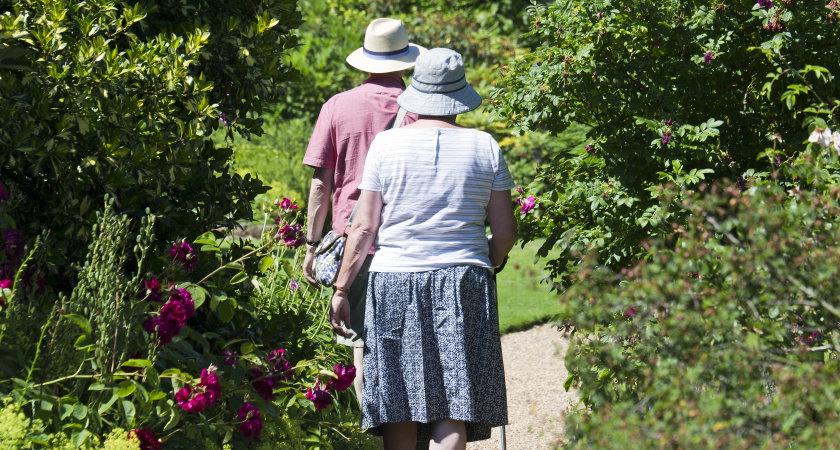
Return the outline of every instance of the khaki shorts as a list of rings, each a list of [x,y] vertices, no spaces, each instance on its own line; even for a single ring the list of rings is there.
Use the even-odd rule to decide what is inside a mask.
[[[336,342],[345,346],[361,348],[364,347],[364,328],[365,306],[368,281],[368,273],[373,255],[368,255],[364,263],[349,289],[350,316],[351,328],[346,328],[342,320],[342,327],[348,337],[336,336]]]

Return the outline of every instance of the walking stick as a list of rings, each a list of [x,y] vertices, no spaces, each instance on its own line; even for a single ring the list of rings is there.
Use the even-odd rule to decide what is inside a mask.
[[[498,283],[497,282],[497,274],[503,270],[509,257],[506,256],[503,261],[501,265],[494,270],[493,277],[494,284]],[[505,427],[503,424],[500,428],[501,434],[501,449],[506,450],[506,442]],[[498,305],[498,291],[496,291],[496,300]]]
[[[506,444],[505,427],[503,424],[501,427],[501,448],[502,450],[506,450]]]

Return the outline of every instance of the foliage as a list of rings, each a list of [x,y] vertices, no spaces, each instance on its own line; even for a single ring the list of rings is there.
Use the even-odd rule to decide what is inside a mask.
[[[227,136],[261,134],[261,113],[280,98],[280,85],[290,77],[292,70],[281,62],[282,53],[297,43],[290,33],[301,21],[293,0],[247,0],[231,5],[208,1],[186,3],[174,0],[142,1],[132,4],[114,0],[96,0],[92,2],[0,0],[0,97],[5,105],[0,112],[0,171],[4,185],[18,203],[13,218],[30,240],[46,229],[51,233],[50,254],[45,263],[49,272],[69,272],[84,257],[89,228],[96,221],[94,204],[107,193],[120,200],[119,208],[138,221],[147,207],[158,217],[158,243],[252,217],[250,200],[265,189],[258,180],[233,173],[230,166],[231,149],[216,147],[207,136],[225,124]]]
[[[237,164],[236,172],[244,177],[248,174],[258,174],[259,178],[271,188],[268,192],[256,196],[253,202],[256,211],[263,213],[271,209],[276,201],[285,195],[297,199],[303,199],[304,204],[308,198],[310,179],[312,174],[311,170],[301,164],[313,127],[313,123],[302,119],[283,120],[273,116],[266,116],[264,135],[250,140],[238,140],[232,144]]]
[[[237,241],[229,244],[209,231],[191,243],[177,242],[166,256],[156,257],[152,234],[158,222],[151,213],[138,222],[114,211],[116,202],[111,198],[92,229],[88,255],[75,290],[68,296],[27,288],[19,277],[3,289],[0,310],[0,348],[5,362],[0,380],[0,397],[7,397],[4,413],[18,416],[26,411],[27,418],[1,435],[36,449],[66,441],[75,446],[99,446],[98,438],[118,429],[149,432],[169,448],[191,448],[198,441],[209,447],[248,448],[260,439],[257,448],[294,448],[351,446],[368,442],[352,424],[358,420],[348,406],[352,399],[342,391],[349,383],[334,372],[335,365],[347,358],[344,348],[332,343],[332,333],[327,321],[328,293],[306,287],[300,272],[300,210],[289,204],[273,212],[279,216],[256,243]],[[337,406],[320,412],[307,395],[309,389],[326,389]],[[36,251],[29,251],[18,272],[40,256]],[[252,405],[255,414],[242,413],[245,404]],[[156,258],[164,269],[150,272]],[[4,254],[10,251],[8,240],[3,247]]]
[[[818,448],[828,445],[840,428],[837,408],[839,326],[837,273],[840,238],[837,226],[840,192],[836,187],[815,191],[784,188],[774,183],[761,184],[744,191],[724,183],[701,187],[698,194],[678,203],[691,213],[685,227],[674,222],[675,235],[650,241],[650,259],[617,273],[597,265],[593,259],[586,262],[562,300],[564,324],[577,332],[565,362],[571,373],[565,386],[580,383],[582,401],[591,409],[578,411],[568,429],[576,446],[606,448],[647,447],[766,448],[775,447]],[[798,161],[801,170],[814,170],[811,162]],[[833,151],[825,157],[836,164],[838,157]],[[814,159],[823,158],[818,148]]]
[[[309,170],[294,166],[302,160],[311,130],[322,104],[332,95],[359,85],[366,75],[346,64],[345,57],[363,43],[364,32],[369,21],[377,17],[388,16],[401,19],[405,23],[411,41],[428,48],[449,47],[461,52],[466,61],[469,82],[484,96],[486,104],[503,68],[503,64],[524,52],[529,44],[518,37],[525,28],[520,18],[524,12],[523,1],[485,2],[416,2],[402,1],[380,2],[339,2],[332,0],[302,0],[298,3],[306,21],[297,34],[301,45],[289,52],[289,62],[300,71],[301,77],[287,84],[285,101],[277,107],[273,117],[266,117],[264,136],[248,141],[239,140],[233,144],[240,174],[251,172],[273,188],[269,193],[257,196],[255,208],[265,209],[282,193],[307,201]],[[586,127],[580,125],[559,137],[537,132],[520,135],[482,108],[462,116],[459,120],[462,124],[490,132],[500,142],[515,180],[529,184],[537,167],[570,149],[583,146]]]
[[[624,267],[646,254],[639,244],[652,236],[670,233],[670,222],[686,220],[682,210],[659,204],[657,185],[672,183],[680,188],[673,204],[690,197],[702,181],[730,179],[743,189],[760,180],[780,165],[795,160],[800,144],[814,126],[834,122],[840,87],[830,70],[840,62],[837,3],[825,1],[765,1],[739,0],[734,2],[621,0],[590,2],[559,0],[548,6],[536,5],[531,10],[531,35],[543,43],[505,69],[503,89],[496,93],[497,113],[524,130],[542,129],[559,134],[577,122],[589,125],[588,151],[582,149],[541,168],[536,180],[549,186],[548,190],[533,186],[528,193],[537,195],[539,206],[520,223],[526,240],[547,237],[540,255],[558,247],[562,255],[550,263],[552,274],[566,285],[583,255],[597,248],[599,261],[614,268]],[[775,137],[774,152],[764,153],[768,142]]]

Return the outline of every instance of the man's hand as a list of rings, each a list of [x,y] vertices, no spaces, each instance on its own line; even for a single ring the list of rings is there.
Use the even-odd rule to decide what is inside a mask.
[[[330,313],[330,323],[334,331],[341,336],[346,337],[346,333],[341,324],[343,320],[344,327],[351,328],[350,317],[350,306],[347,292],[339,291],[337,289],[332,298]]]
[[[315,277],[314,268],[315,246],[307,245],[305,257],[303,263],[303,270],[305,279],[316,288],[320,285],[319,284]]]

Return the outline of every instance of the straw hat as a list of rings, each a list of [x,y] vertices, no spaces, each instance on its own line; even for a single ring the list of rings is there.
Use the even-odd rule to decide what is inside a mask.
[[[387,18],[380,18],[372,21],[367,28],[364,42],[364,46],[351,53],[346,59],[347,63],[360,70],[370,73],[384,73],[404,70],[412,67],[419,54],[427,50],[423,47],[409,43],[407,31],[400,20]]]
[[[437,116],[450,116],[467,112],[479,107],[482,102],[481,96],[467,83],[461,55],[453,50],[445,48],[434,48],[420,55],[417,59],[411,84],[397,99],[398,104],[406,110],[415,114]]]

